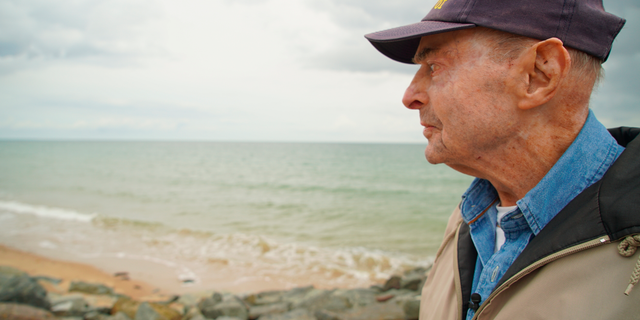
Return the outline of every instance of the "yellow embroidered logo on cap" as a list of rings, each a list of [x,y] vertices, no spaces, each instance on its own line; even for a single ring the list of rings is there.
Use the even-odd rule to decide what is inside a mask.
[[[434,7],[434,9],[441,9],[443,5],[447,0],[438,0],[438,1]]]

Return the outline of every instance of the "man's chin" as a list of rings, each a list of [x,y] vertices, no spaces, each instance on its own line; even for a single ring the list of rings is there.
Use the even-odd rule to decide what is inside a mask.
[[[427,161],[432,164],[439,164],[444,162],[442,155],[435,150],[430,149],[428,145],[425,150],[425,156]]]

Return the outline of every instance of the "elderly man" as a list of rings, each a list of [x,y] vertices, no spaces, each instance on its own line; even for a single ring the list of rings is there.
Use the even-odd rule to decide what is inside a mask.
[[[422,292],[420,319],[640,319],[640,288],[632,290],[640,275],[640,253],[635,250],[640,243],[640,140],[635,138],[640,130],[628,128],[606,129],[598,122],[588,106],[592,89],[601,77],[601,63],[607,59],[613,40],[624,24],[624,20],[605,12],[601,0],[440,0],[420,23],[366,35],[367,39],[382,53],[396,61],[421,65],[403,98],[405,107],[419,111],[420,123],[429,142],[425,154],[430,163],[443,163],[459,171],[476,177],[450,218],[443,241]]]

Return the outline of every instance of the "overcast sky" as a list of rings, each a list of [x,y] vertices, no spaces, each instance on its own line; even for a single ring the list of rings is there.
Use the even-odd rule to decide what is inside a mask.
[[[0,0],[0,139],[123,139],[384,142],[425,142],[416,112],[404,109],[400,98],[417,67],[391,61],[377,52],[362,36],[367,33],[419,21],[434,4],[434,0],[124,0]],[[614,43],[610,59],[605,65],[606,79],[592,99],[592,109],[606,126],[640,126],[640,89],[637,78],[640,73],[640,0],[604,0],[607,10],[629,20]]]

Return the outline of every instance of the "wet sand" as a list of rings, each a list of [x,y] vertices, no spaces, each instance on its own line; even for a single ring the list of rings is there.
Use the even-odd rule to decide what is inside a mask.
[[[73,262],[54,260],[0,245],[0,265],[13,267],[28,273],[31,276],[45,276],[63,280],[60,284],[56,286],[43,282],[47,288],[45,289],[55,291],[62,290],[66,291],[66,289],[72,281],[82,281],[90,283],[100,283],[113,288],[116,293],[124,294],[138,300],[161,300],[167,297],[168,293],[167,291],[139,280],[133,279],[127,279],[121,276],[116,276],[89,265]]]
[[[195,283],[184,282],[177,278],[175,269],[152,261],[125,259],[116,259],[105,257],[86,258],[82,263],[60,259],[28,252],[9,247],[4,245],[0,245],[0,265],[10,266],[25,271],[31,276],[45,276],[63,280],[59,285],[54,287],[50,285],[46,289],[50,291],[66,291],[71,281],[82,281],[92,283],[100,283],[113,288],[115,292],[127,295],[137,300],[163,300],[170,296],[188,293],[201,293],[209,291],[227,292],[236,294],[251,293],[273,290],[285,290],[312,285],[319,289],[350,288],[358,287],[349,282],[342,284],[328,284],[324,282],[326,276],[321,272],[311,272],[304,277],[294,277],[275,274],[268,276],[253,274],[251,268],[234,268],[221,263],[212,263],[206,272],[199,272],[200,276]],[[126,278],[116,276],[117,273],[126,273]],[[366,283],[363,287],[367,287],[371,283]]]

